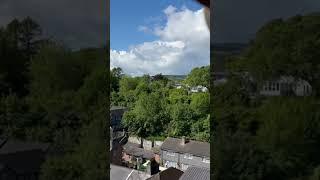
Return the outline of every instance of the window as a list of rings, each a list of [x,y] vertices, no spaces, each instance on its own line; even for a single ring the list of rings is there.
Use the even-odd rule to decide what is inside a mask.
[[[271,88],[272,84],[273,83],[269,82],[269,89],[271,92]]]
[[[176,162],[166,161],[165,166],[167,168],[172,167],[177,168],[177,163]]]
[[[175,153],[173,152],[168,152],[168,150],[166,154],[169,156],[175,156]]]
[[[206,163],[210,163],[210,159],[209,159],[205,157],[203,157],[202,160],[202,162]]]
[[[193,156],[190,154],[184,154],[184,158],[189,159],[193,159]]]
[[[181,164],[181,169],[184,171],[188,169],[189,165],[185,164]]]
[[[275,84],[277,85],[277,91],[279,91],[280,90],[279,83]]]
[[[272,83],[272,90],[275,91],[276,89],[276,84],[274,83]]]

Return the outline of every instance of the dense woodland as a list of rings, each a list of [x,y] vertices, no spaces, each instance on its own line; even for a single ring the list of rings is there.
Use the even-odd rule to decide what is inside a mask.
[[[41,27],[31,17],[19,20],[15,19],[6,26],[0,28],[0,132],[1,138],[5,138],[50,143],[54,153],[45,163],[42,168],[41,179],[45,180],[56,179],[74,180],[79,179],[101,180],[107,178],[107,161],[106,128],[107,87],[107,75],[106,57],[108,57],[108,47],[96,48],[73,51],[52,39],[43,37]]]
[[[141,77],[131,77],[123,74],[121,68],[115,68],[111,70],[111,101],[112,105],[129,107],[129,111],[125,113],[122,122],[124,126],[130,134],[149,139],[163,139],[167,137],[180,137],[185,136],[191,139],[203,141],[209,141],[210,137],[209,120],[210,122],[209,109],[209,92],[204,92],[192,93],[188,91],[187,85],[192,86],[202,85],[208,87],[209,81],[209,67],[194,68],[183,82],[176,82],[167,78],[163,75],[159,74],[154,76],[145,75]],[[186,85],[180,89],[176,88],[176,84]]]
[[[213,154],[212,171],[214,179],[219,180],[314,180],[320,179],[320,103],[319,99],[320,87],[320,17],[318,13],[305,16],[296,16],[285,20],[277,19],[266,24],[258,31],[255,38],[247,49],[239,56],[229,58],[228,71],[229,75],[227,83],[212,89],[213,117],[212,125],[213,135],[211,150]],[[252,89],[258,89],[263,81],[273,79],[283,75],[292,76],[297,79],[301,78],[308,81],[313,88],[313,95],[308,97],[296,97],[292,96],[280,97],[255,97],[249,96]],[[259,83],[253,88],[248,77],[252,77]]]

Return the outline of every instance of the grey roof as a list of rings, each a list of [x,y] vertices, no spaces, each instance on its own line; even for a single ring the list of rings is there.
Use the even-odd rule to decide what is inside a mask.
[[[110,179],[125,180],[126,180],[126,179],[132,171],[132,169],[127,168],[119,166],[114,165],[110,165]]]
[[[45,143],[24,142],[20,141],[10,140],[6,141],[2,140],[1,142],[3,142],[1,147],[0,148],[0,154],[7,154],[19,152],[34,150],[40,150],[44,151],[48,150],[49,146],[49,144]]]
[[[10,169],[19,174],[22,173],[38,173],[40,170],[41,166],[45,159],[45,152],[41,150],[37,149],[39,150],[31,150],[7,154],[0,154],[0,163],[2,167],[6,167]]]
[[[183,171],[177,169],[172,167],[171,167],[167,169],[158,173],[147,179],[148,180],[179,180],[179,179],[183,173]]]
[[[196,167],[192,166],[188,168],[182,175],[179,180],[210,180],[210,169],[208,168],[200,167]]]
[[[137,157],[142,157],[146,159],[150,159],[154,157],[154,153],[152,151],[146,150],[142,148],[140,148],[140,145],[134,143],[128,142],[123,146],[123,151],[127,154]]]
[[[195,141],[191,140],[187,141],[183,146],[182,141],[183,140],[176,138],[172,138],[168,137],[163,143],[161,147],[161,150],[167,150],[175,152],[183,153],[187,153],[192,154],[197,156],[201,156],[210,157],[210,144],[206,142]]]
[[[113,106],[109,109],[112,110],[126,110],[127,108],[126,107],[118,106]]]
[[[146,179],[151,176],[150,175],[143,173],[145,172],[140,172],[136,170],[127,168],[125,167],[115,165],[111,164],[110,165],[110,179],[113,180],[126,180],[127,178],[130,179],[138,180],[139,179]]]
[[[48,150],[49,146],[49,144],[43,143],[39,143],[27,142],[12,140],[1,139],[0,142],[0,166],[2,171],[6,168],[11,170],[17,173],[36,173],[40,171],[41,164],[44,162],[46,154]]]

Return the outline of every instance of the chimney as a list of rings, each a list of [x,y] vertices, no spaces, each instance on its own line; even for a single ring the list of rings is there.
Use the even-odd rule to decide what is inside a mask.
[[[186,137],[184,136],[182,136],[182,140],[181,144],[184,145],[186,144]]]

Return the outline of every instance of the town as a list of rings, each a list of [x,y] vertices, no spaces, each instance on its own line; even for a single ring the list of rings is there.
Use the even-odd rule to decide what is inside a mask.
[[[171,136],[154,138],[145,136],[145,138],[137,136],[136,132],[127,132],[132,129],[125,127],[124,116],[131,109],[123,106],[112,106],[110,109],[111,116],[110,127],[110,151],[111,167],[110,178],[115,179],[164,179],[172,180],[177,179],[210,179],[210,143],[205,139],[209,137],[209,134],[196,138],[188,136],[188,128],[185,134],[178,134],[171,133]],[[185,108],[189,101],[184,105],[179,102],[189,99],[183,99],[187,97],[192,101],[190,97],[202,95],[205,99],[201,99],[208,104],[209,96],[203,96],[209,93],[206,86],[207,81],[198,85],[191,83],[192,86],[186,84],[181,81],[193,82],[192,74],[199,71],[206,77],[209,75],[208,68],[196,68],[191,72],[189,76],[185,76],[177,78],[169,77],[164,75],[146,76],[137,85],[142,82],[146,82],[146,88],[152,87],[153,83],[163,83],[164,86],[169,85],[171,93],[181,93],[182,97],[176,95],[174,100],[170,106],[182,105],[182,108]],[[136,78],[121,75],[121,79],[119,83],[123,86],[123,81],[129,78],[132,80]],[[202,115],[198,114],[200,116],[209,116],[205,110]],[[113,70],[113,72],[121,70],[119,68]],[[180,118],[184,118],[185,114],[181,114]],[[136,105],[130,106],[134,109]],[[184,111],[187,109],[181,109],[179,111]],[[170,123],[174,123],[173,119]],[[168,118],[171,118],[169,114]],[[196,80],[195,82],[200,82]]]

